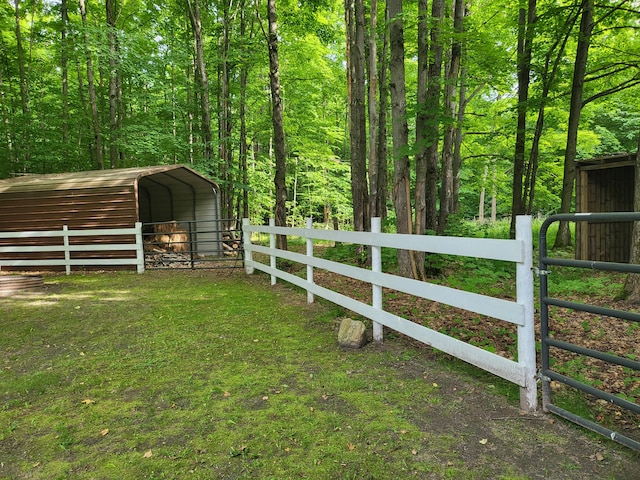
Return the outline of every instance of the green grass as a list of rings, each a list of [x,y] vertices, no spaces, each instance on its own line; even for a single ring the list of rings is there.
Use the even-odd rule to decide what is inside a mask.
[[[480,375],[480,383],[441,355],[431,357],[427,350],[407,346],[400,337],[390,336],[384,345],[370,345],[359,351],[345,351],[336,346],[336,326],[341,310],[327,304],[306,305],[304,295],[283,287],[269,287],[268,276],[220,275],[209,272],[157,271],[141,275],[125,273],[48,277],[46,293],[0,299],[2,330],[0,337],[0,479],[52,479],[173,478],[177,479],[394,478],[531,478],[537,467],[536,454],[503,454],[504,449],[531,438],[535,422],[519,423],[513,399],[485,400],[494,388]],[[510,411],[515,420],[492,425],[486,414],[497,404]],[[536,453],[554,456],[554,442],[538,439]],[[485,437],[498,446],[491,451],[477,441]],[[562,468],[563,478],[571,478],[569,470]]]

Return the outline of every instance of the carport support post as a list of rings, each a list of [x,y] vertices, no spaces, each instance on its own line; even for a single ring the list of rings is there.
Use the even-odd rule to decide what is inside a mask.
[[[276,235],[272,232],[270,235],[270,250],[272,251],[276,249]],[[276,256],[272,254],[270,257],[270,267],[275,270],[276,268]],[[270,217],[269,222],[269,228],[275,228],[275,219]],[[271,285],[275,285],[277,276],[271,274]]]
[[[250,275],[254,273],[254,269],[252,265],[253,259],[252,261],[251,238],[251,233],[249,230],[250,222],[249,218],[242,218],[243,232],[244,253],[245,257],[245,270],[246,274]]]
[[[313,240],[311,237],[313,225],[311,216],[310,218],[306,218],[306,229],[308,230],[307,234],[306,243],[306,254],[309,258],[313,258]],[[307,282],[313,285],[313,267],[309,264],[307,264]],[[314,294],[309,290],[307,290],[307,302],[310,304],[314,302]]]
[[[534,307],[533,276],[533,253],[532,230],[532,216],[517,216],[516,221],[516,240],[520,240],[523,245],[523,255],[522,262],[517,263],[516,272],[516,286],[517,290],[516,301],[523,306],[523,324],[518,326],[518,363],[524,367],[525,386],[520,388],[520,406],[522,410],[532,413],[537,409],[536,355],[535,348]]]
[[[382,272],[381,247],[376,245],[371,245],[371,266],[373,274]],[[382,310],[382,287],[372,282],[372,307],[375,309]],[[375,342],[383,342],[383,324],[373,321],[373,338]],[[371,217],[371,233],[381,233],[381,217]]]

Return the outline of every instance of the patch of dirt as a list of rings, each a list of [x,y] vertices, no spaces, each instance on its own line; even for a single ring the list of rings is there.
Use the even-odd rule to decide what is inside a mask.
[[[594,435],[551,415],[541,413],[525,415],[505,397],[494,392],[495,386],[485,381],[448,367],[447,355],[437,352],[401,335],[389,335],[389,339],[382,344],[370,343],[362,351],[365,355],[368,350],[382,350],[389,353],[390,363],[400,375],[410,378],[421,378],[437,387],[432,398],[418,399],[403,411],[403,415],[426,434],[450,436],[449,443],[428,443],[417,455],[417,460],[425,456],[431,461],[439,461],[444,468],[453,463],[454,458],[462,458],[470,474],[469,478],[500,478],[504,473],[495,458],[508,458],[515,478],[544,479],[575,479],[614,478],[620,480],[630,480],[638,478],[639,455],[604,438]],[[405,359],[408,349],[416,353],[409,359]],[[441,478],[435,475],[420,478]]]

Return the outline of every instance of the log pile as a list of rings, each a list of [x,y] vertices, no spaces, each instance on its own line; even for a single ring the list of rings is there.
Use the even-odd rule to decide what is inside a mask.
[[[232,231],[227,231],[222,233],[222,238],[223,254],[226,256],[237,256],[240,250],[241,246],[241,239],[236,237]]]
[[[159,252],[175,252],[177,253],[190,251],[190,239],[187,231],[179,227],[176,221],[166,223],[162,223],[153,225],[153,234],[145,237],[145,249],[149,251]]]

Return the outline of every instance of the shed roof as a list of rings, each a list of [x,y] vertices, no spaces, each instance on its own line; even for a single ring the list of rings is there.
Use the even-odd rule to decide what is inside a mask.
[[[142,178],[162,174],[163,178],[170,177],[178,182],[192,182],[194,177],[198,177],[198,181],[204,182],[215,188],[217,187],[216,183],[208,179],[185,165],[168,165],[166,166],[153,166],[147,167],[88,171],[56,174],[34,175],[26,175],[0,181],[0,193],[36,192],[121,186],[135,184]]]
[[[636,157],[637,153],[620,152],[612,154],[586,159],[578,160],[577,163],[578,168],[582,168],[591,166],[604,168],[620,166],[631,164],[635,164]]]

